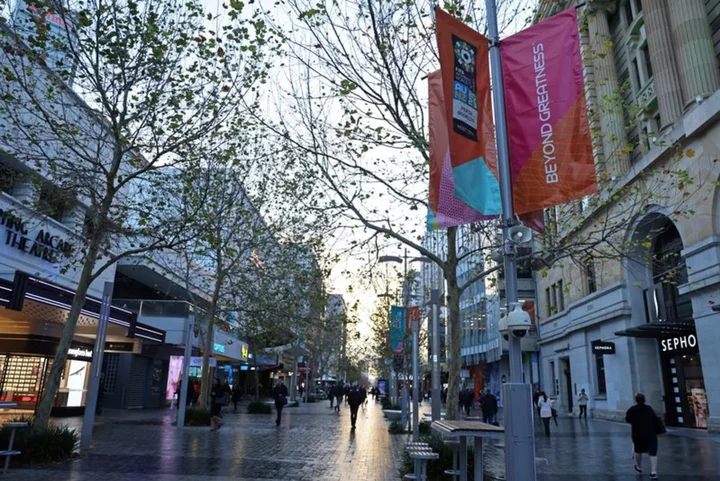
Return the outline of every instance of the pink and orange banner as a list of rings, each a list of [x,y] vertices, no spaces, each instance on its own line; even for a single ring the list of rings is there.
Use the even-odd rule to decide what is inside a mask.
[[[576,9],[572,8],[541,23],[524,30],[502,41],[500,45],[506,104],[514,211],[521,214],[568,202],[596,192],[597,188],[591,138],[587,113]]]
[[[454,196],[483,215],[495,215],[501,212],[500,190],[497,178],[497,162],[494,142],[488,49],[488,39],[436,6],[437,40],[441,69],[445,115],[449,140],[450,159],[454,184]]]
[[[430,210],[428,214],[428,229],[446,228],[479,221],[487,218],[454,196],[454,182],[450,157],[449,141],[441,73],[439,70],[429,74],[428,78],[429,98],[429,140],[430,174],[429,197]]]

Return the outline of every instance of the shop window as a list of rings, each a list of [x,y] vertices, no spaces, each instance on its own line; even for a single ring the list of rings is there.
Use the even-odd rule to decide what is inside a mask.
[[[111,394],[115,393],[117,377],[120,355],[116,353],[107,353],[104,358],[103,387],[103,392]]]
[[[595,358],[597,381],[597,393],[601,395],[605,395],[607,391],[606,390],[606,382],[604,360],[604,356],[601,354],[595,354]]]
[[[67,191],[49,183],[45,183],[40,186],[37,207],[38,212],[60,222],[64,215],[72,208],[74,201],[72,195]]]

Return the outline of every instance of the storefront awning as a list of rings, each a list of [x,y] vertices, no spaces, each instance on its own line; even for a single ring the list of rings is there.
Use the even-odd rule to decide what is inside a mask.
[[[66,288],[20,271],[16,271],[14,281],[10,282],[0,279],[0,307],[17,311],[23,311],[26,303],[33,306],[43,306],[47,308],[58,308],[61,312],[70,310],[75,292]],[[127,329],[127,337],[138,338],[153,342],[163,343],[165,339],[165,331],[146,325],[137,322],[136,316],[132,311],[116,306],[111,306],[109,322]],[[81,314],[81,320],[80,325],[96,325],[100,313],[101,301],[87,295]],[[57,319],[64,322],[65,314]],[[54,320],[51,316],[47,319]]]
[[[695,334],[695,326],[694,322],[676,322],[658,321],[637,326],[621,331],[615,332],[616,336],[663,339],[688,334]]]

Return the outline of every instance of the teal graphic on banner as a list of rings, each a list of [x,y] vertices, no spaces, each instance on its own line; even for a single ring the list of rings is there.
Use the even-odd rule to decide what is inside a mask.
[[[406,328],[406,317],[405,308],[398,306],[392,306],[391,309],[390,345],[393,352],[403,352],[403,340]]]

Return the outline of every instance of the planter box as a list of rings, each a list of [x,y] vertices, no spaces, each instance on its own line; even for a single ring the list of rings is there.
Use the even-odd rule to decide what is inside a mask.
[[[387,419],[392,421],[395,420],[401,420],[402,415],[402,411],[400,410],[383,410],[384,414]],[[411,411],[408,411],[408,416],[411,416]]]

